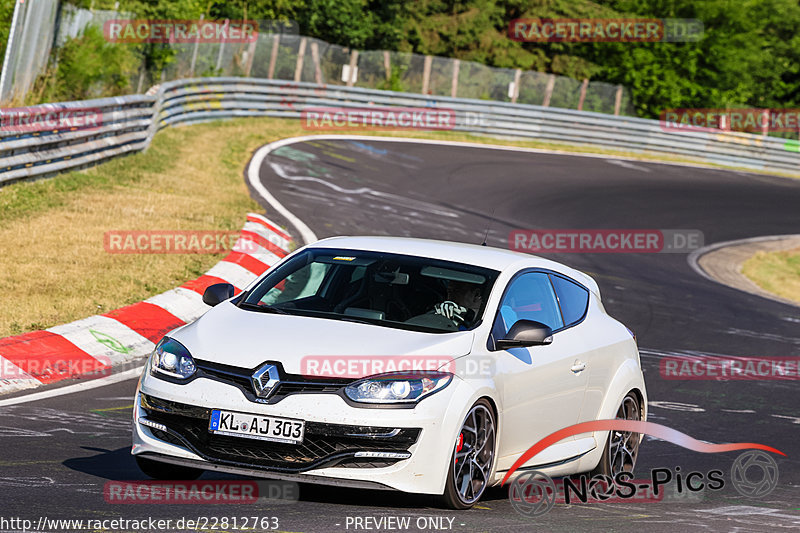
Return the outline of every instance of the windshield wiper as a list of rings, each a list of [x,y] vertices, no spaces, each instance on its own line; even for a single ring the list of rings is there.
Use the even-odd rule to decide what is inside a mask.
[[[260,305],[242,301],[239,305],[239,307],[251,310],[268,313],[282,314],[287,315],[293,314],[284,309],[270,305],[264,304]]]

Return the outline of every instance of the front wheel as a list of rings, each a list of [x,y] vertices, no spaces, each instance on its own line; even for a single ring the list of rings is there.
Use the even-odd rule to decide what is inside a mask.
[[[611,430],[608,436],[601,460],[591,475],[605,475],[612,478],[620,472],[633,472],[637,458],[641,437],[640,433],[615,431]],[[625,397],[618,409],[616,419],[641,421],[641,408],[639,400],[635,393],[629,392]]]
[[[471,408],[463,423],[452,454],[444,493],[442,497],[443,502],[448,508],[461,510],[471,508],[479,499],[490,482],[489,478],[495,457],[496,429],[495,418],[491,406],[487,400],[481,399]]]

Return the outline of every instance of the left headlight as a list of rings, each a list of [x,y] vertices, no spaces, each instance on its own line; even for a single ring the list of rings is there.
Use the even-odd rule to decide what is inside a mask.
[[[159,374],[178,379],[186,379],[192,376],[196,371],[196,366],[194,361],[188,350],[180,342],[168,337],[164,337],[155,348],[154,352],[152,353],[149,366],[151,375],[158,376]]]
[[[390,373],[373,376],[355,382],[345,387],[345,393],[352,401],[367,403],[414,403],[444,388],[451,382],[453,377],[451,373],[435,371],[418,371],[411,373]]]

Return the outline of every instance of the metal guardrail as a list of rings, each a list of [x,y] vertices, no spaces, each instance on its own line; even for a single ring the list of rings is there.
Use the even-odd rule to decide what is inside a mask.
[[[785,139],[734,132],[664,131],[657,120],[643,119],[548,107],[424,95],[350,87],[318,85],[311,83],[245,78],[200,78],[164,83],[154,95],[139,95],[46,105],[58,109],[96,108],[103,112],[102,126],[94,129],[65,132],[23,132],[0,131],[0,185],[23,179],[43,177],[68,170],[84,168],[113,157],[146,149],[157,131],[168,126],[228,118],[261,116],[299,118],[304,107],[366,107],[371,106],[436,107],[455,111],[455,130],[511,138],[525,138],[565,144],[587,144],[605,149],[683,157],[702,162],[757,169],[774,170],[800,174],[800,153],[787,149]]]

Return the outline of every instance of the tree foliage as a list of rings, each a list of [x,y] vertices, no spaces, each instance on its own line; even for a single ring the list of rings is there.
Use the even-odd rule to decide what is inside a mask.
[[[631,90],[638,115],[652,117],[670,107],[792,107],[800,101],[800,6],[797,0],[230,0],[120,0],[118,10],[135,13],[137,18],[182,19],[210,18],[296,20],[300,33],[348,47],[363,49],[386,49],[453,57],[499,67],[534,70],[625,85]],[[520,43],[508,38],[508,24],[514,18],[580,17],[609,18],[631,17],[700,19],[705,27],[703,38],[696,42],[616,43]],[[171,60],[169,47],[151,44],[139,46],[150,70],[157,71]],[[117,0],[71,0],[82,7],[113,9]],[[3,29],[4,6],[11,0],[0,0],[0,33]]]

